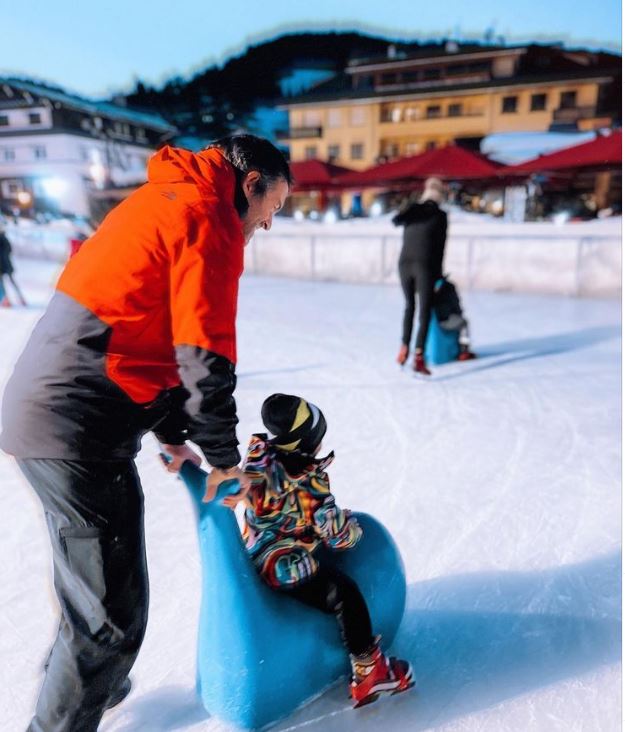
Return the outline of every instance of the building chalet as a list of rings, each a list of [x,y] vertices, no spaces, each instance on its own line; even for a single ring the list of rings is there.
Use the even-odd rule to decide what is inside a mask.
[[[12,214],[21,209],[30,213],[51,212],[90,216],[98,207],[98,201],[109,192],[145,182],[146,162],[153,152],[175,133],[175,129],[157,115],[133,110],[117,104],[91,101],[42,84],[10,78],[0,78],[0,211]]]
[[[391,46],[387,57],[353,61],[339,74],[284,104],[289,114],[289,131],[281,136],[289,146],[292,160],[320,159],[357,169],[366,168],[378,162],[415,154],[454,142],[476,149],[485,135],[503,132],[563,130],[591,130],[620,123],[621,99],[621,58],[615,54],[565,49],[556,45],[486,46],[447,42],[401,58]]]

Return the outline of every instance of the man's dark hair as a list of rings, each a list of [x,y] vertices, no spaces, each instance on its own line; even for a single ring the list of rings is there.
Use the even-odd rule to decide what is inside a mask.
[[[207,147],[220,149],[226,158],[234,167],[238,185],[235,192],[235,206],[238,212],[242,217],[246,213],[248,206],[247,200],[242,189],[242,182],[249,171],[258,171],[260,177],[255,188],[254,195],[261,196],[272,186],[281,179],[291,187],[293,180],[286,157],[270,142],[263,138],[248,134],[238,134],[217,139]]]

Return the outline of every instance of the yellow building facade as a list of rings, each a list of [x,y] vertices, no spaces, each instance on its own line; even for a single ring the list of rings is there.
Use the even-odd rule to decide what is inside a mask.
[[[527,74],[528,61],[523,57],[529,47],[539,60],[535,46],[489,52],[443,54],[412,60],[389,59],[375,64],[356,65],[346,70],[348,85],[343,94],[332,91],[331,84],[326,95],[315,90],[284,106],[289,110],[289,132],[286,137],[292,161],[317,158],[355,169],[364,169],[382,160],[412,155],[454,142],[471,141],[475,146],[483,136],[495,133],[577,128],[585,130],[611,125],[611,115],[605,113],[606,100],[615,84],[615,76],[610,70],[591,66],[586,56],[566,57],[563,70],[548,69],[545,73],[532,73]],[[549,48],[546,57],[552,61],[562,50]],[[584,62],[575,67],[580,58]]]

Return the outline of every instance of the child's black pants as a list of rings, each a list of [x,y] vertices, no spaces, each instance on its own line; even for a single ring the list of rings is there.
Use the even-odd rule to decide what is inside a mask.
[[[291,588],[284,588],[284,592],[304,603],[327,613],[335,613],[345,645],[351,654],[360,655],[369,651],[374,642],[370,617],[366,603],[356,583],[348,576],[327,563],[320,563],[318,571],[310,580]]]

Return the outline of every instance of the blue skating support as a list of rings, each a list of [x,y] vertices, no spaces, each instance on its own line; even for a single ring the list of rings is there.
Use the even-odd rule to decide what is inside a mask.
[[[236,480],[221,484],[216,501],[203,503],[206,473],[187,461],[182,467],[180,474],[192,497],[197,514],[202,568],[202,598],[198,633],[197,687],[205,708],[211,715],[245,729],[259,729],[284,717],[349,673],[349,662],[335,619],[267,587],[257,573],[245,549],[234,513],[220,503],[223,496],[238,489]],[[384,647],[389,647],[398,629],[404,612],[406,593],[405,574],[400,554],[390,534],[370,515],[355,513],[365,533],[355,549],[331,554],[337,566],[357,582],[368,603],[375,633],[382,634]]]
[[[459,331],[447,331],[442,329],[439,324],[435,314],[432,313],[428,330],[424,351],[424,357],[426,364],[441,365],[457,359],[459,354]]]

